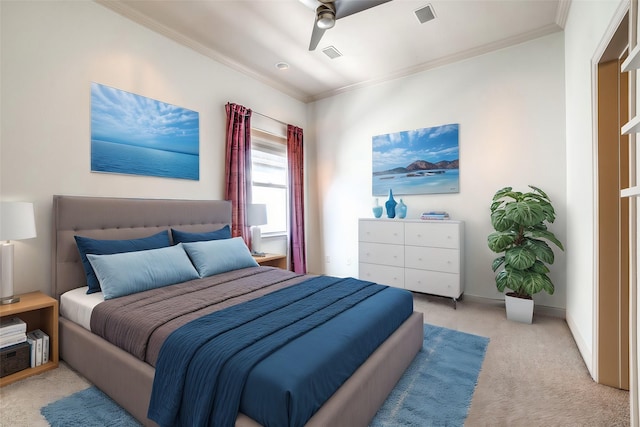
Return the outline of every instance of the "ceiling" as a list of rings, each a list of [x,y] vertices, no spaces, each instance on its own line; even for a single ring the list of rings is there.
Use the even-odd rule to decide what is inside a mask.
[[[403,76],[506,47],[562,30],[566,21],[570,0],[393,0],[364,11],[337,20],[334,28],[327,30],[315,51],[308,50],[316,13],[301,0],[96,0],[101,4],[143,25],[239,71],[249,75],[304,102],[309,102],[349,90]],[[414,11],[429,4],[436,18],[421,24]],[[332,60],[322,51],[331,45],[343,55]],[[275,65],[281,61],[290,65],[288,69],[280,70]]]

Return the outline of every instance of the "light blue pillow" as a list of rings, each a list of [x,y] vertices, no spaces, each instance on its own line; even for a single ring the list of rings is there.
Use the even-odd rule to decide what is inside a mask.
[[[101,290],[97,278],[86,254],[103,255],[153,249],[170,246],[169,234],[168,230],[166,230],[144,238],[124,240],[108,240],[94,239],[76,235],[75,238],[85,272],[88,287],[87,294],[98,292]]]
[[[100,255],[86,254],[95,272],[101,287],[105,300],[127,295],[155,288],[166,286],[199,278],[198,273],[191,262],[182,245],[182,244],[164,248],[106,255]]]
[[[188,243],[182,243],[183,246],[201,277],[206,277],[225,272],[243,268],[259,266],[251,254],[242,238],[237,237],[228,239],[216,240]]]

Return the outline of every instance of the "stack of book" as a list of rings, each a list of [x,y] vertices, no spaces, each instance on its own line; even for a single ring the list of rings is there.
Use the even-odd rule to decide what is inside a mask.
[[[31,354],[30,359],[31,367],[39,366],[48,362],[49,360],[49,336],[40,329],[35,330],[27,333],[27,342],[29,342]]]
[[[18,317],[0,318],[0,349],[27,341],[26,330],[27,324]]]
[[[446,220],[450,219],[449,215],[447,212],[443,211],[428,211],[430,212],[426,212],[422,213],[420,218],[423,220]]]

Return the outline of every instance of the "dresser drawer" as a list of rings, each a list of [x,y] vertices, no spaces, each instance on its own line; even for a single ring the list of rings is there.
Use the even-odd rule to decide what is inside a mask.
[[[404,243],[404,223],[400,222],[368,220],[359,220],[359,241],[362,242],[385,243],[403,245]]]
[[[421,223],[417,222],[407,222],[405,225],[405,233],[404,240],[406,245],[421,246],[427,246],[443,248],[459,249],[460,243],[460,232],[458,223],[450,223],[428,222]]]
[[[428,270],[432,270],[450,273],[460,273],[460,252],[455,249],[447,249],[427,247],[411,246],[405,246],[405,266],[409,268]]]
[[[401,288],[404,288],[404,281],[405,269],[401,267],[397,267],[363,263],[359,263],[359,279],[374,282],[380,284]]]
[[[404,266],[404,257],[405,247],[401,245],[384,244],[378,243],[361,242],[359,245],[359,262],[363,263],[378,264],[402,267]]]
[[[460,283],[460,278],[459,274],[445,273],[441,272],[420,270],[405,268],[405,288],[412,291],[431,294],[453,298],[458,298],[462,293]]]

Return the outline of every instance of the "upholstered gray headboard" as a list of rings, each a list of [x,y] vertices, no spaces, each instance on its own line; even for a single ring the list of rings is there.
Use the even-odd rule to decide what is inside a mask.
[[[56,299],[63,293],[74,288],[86,286],[86,280],[74,236],[79,235],[99,239],[124,239],[145,237],[163,230],[173,228],[193,232],[212,231],[231,223],[231,205],[229,201],[213,200],[128,199],[122,198],[67,196],[55,195],[53,199],[53,216],[54,220],[52,274],[52,294]]]

